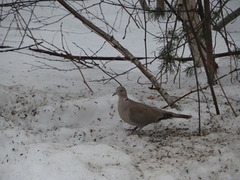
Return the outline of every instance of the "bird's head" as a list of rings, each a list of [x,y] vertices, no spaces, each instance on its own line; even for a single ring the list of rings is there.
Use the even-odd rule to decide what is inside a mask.
[[[120,86],[116,88],[116,91],[113,95],[113,96],[117,94],[120,98],[121,97],[127,98],[127,93],[126,89],[122,86]]]

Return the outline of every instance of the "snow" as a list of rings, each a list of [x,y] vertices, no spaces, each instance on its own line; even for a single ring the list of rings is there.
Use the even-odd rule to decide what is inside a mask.
[[[239,179],[240,175],[240,94],[239,71],[222,78],[221,82],[234,109],[239,117],[235,117],[224,97],[219,85],[215,86],[221,114],[216,116],[209,89],[204,90],[205,95],[201,95],[201,107],[202,135],[198,137],[198,106],[196,92],[190,95],[180,101],[181,113],[193,115],[192,119],[174,119],[146,126],[139,135],[128,136],[127,130],[130,126],[121,120],[117,112],[117,97],[112,96],[118,84],[113,81],[106,83],[97,80],[108,77],[98,69],[81,69],[88,83],[94,92],[92,94],[85,85],[78,71],[58,71],[51,69],[40,69],[36,70],[34,65],[39,66],[45,63],[64,69],[74,68],[73,64],[46,60],[54,57],[46,55],[40,55],[23,49],[18,52],[9,52],[1,53],[0,80],[0,179],[5,180],[23,179],[28,180],[48,180],[57,179],[61,180],[98,179],[156,179],[160,180],[191,179]],[[104,41],[94,35],[86,28],[71,16],[67,16],[58,23],[49,25],[40,31],[32,30],[36,37],[45,38],[57,45],[61,46],[60,33],[60,24],[62,23],[67,44],[73,54],[85,54],[71,42],[77,43],[89,52],[98,50]],[[135,69],[117,78],[128,90],[130,98],[157,107],[162,107],[166,104],[156,91],[149,90],[150,83],[139,70]],[[132,25],[128,31],[126,39],[122,39],[126,25],[119,15],[120,23],[114,27],[119,31],[113,35],[132,52],[138,56],[144,55],[143,34],[141,30]],[[187,77],[182,72],[181,77],[180,89],[179,82],[173,83],[174,74],[164,78],[163,86],[172,96],[179,97],[191,91],[196,89],[195,77]],[[110,62],[105,65],[116,72],[120,73],[135,66],[129,62]],[[219,77],[231,71],[230,63],[234,64],[232,60],[228,57],[218,59],[219,68],[218,73]],[[67,12],[61,10],[57,10],[51,7],[44,9],[45,15],[53,15],[48,21],[52,22]],[[7,44],[16,47],[21,40],[21,36],[15,31],[11,31]],[[111,56],[120,55],[111,46],[106,45],[99,51],[98,55]],[[148,43],[148,52],[152,57],[156,48],[156,42],[149,36]],[[199,71],[198,75],[202,88],[207,84],[204,71]],[[108,20],[117,10],[102,6]],[[157,74],[159,61],[148,66],[153,74]],[[232,31],[231,35],[239,46],[239,32]],[[234,23],[229,25],[229,29],[239,28],[239,19]],[[43,9],[36,6],[35,12],[40,16]],[[31,40],[27,38],[23,40],[26,46]],[[224,49],[222,43],[216,49],[220,51]],[[236,0],[231,2],[233,6],[240,3]],[[148,25],[156,28],[151,31],[158,31],[157,27],[153,24]],[[2,41],[5,34],[2,30],[0,36]],[[33,23],[32,27],[39,27],[38,23]],[[137,79],[141,76],[140,81],[143,85],[137,83]],[[106,28],[95,19],[102,28]],[[168,108],[168,110],[177,112],[177,110]],[[153,95],[153,99],[147,98]],[[29,53],[35,56],[28,56]]]

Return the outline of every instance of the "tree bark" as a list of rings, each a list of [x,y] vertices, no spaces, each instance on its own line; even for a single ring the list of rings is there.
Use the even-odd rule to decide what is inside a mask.
[[[172,99],[164,88],[161,87],[157,80],[144,66],[132,53],[125,48],[112,36],[111,36],[102,30],[77,12],[63,0],[58,0],[59,3],[64,7],[73,15],[78,19],[86,26],[90,29],[92,30],[101,37],[103,38],[117,50],[127,59],[136,65],[143,74],[151,81],[153,85],[156,89],[162,96],[166,102],[170,105],[172,105],[173,100]],[[175,108],[178,108],[176,107],[178,106],[174,105]]]
[[[201,56],[200,55],[199,50],[196,39],[195,40],[194,33],[191,31],[194,30],[200,37],[200,35],[202,31],[201,24],[198,13],[197,12],[197,4],[195,0],[178,0],[178,3],[179,9],[181,12],[181,17],[184,22],[183,23],[185,24],[184,29],[185,32],[190,34],[187,35],[190,51],[191,49],[191,53],[195,62],[195,66],[198,67],[203,67],[203,60]],[[201,47],[201,51],[202,51],[204,57],[206,57],[206,55],[205,48]],[[193,30],[190,25],[190,20],[193,27]]]
[[[165,7],[165,5],[164,0],[156,0],[156,10],[160,13],[162,14],[160,15],[164,15]]]
[[[149,9],[148,4],[147,6],[146,0],[139,0],[141,6],[144,11],[148,11]]]
[[[157,1],[156,5],[157,9],[161,9],[163,12],[165,8],[164,5],[164,0],[157,0]]]

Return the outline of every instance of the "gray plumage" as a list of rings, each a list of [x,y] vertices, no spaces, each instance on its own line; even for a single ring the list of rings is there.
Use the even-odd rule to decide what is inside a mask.
[[[160,109],[153,107],[137,102],[134,101],[128,98],[126,89],[121,86],[116,89],[116,93],[119,97],[118,104],[118,113],[122,120],[131,125],[133,125],[137,127],[133,129],[132,134],[141,129],[149,124],[158,122],[165,119],[176,118],[191,118],[191,116],[190,115],[178,114]]]

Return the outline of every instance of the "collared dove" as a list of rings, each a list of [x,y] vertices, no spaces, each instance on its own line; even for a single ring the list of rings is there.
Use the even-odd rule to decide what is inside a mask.
[[[122,86],[120,86],[115,90],[117,91],[113,95],[117,94],[119,96],[118,105],[118,113],[122,120],[131,125],[137,126],[133,129],[131,134],[133,134],[140,130],[145,126],[152,123],[156,123],[160,121],[165,119],[176,118],[191,118],[191,116],[190,115],[178,114],[160,109],[153,107],[137,102],[134,101],[128,98],[126,89]]]

